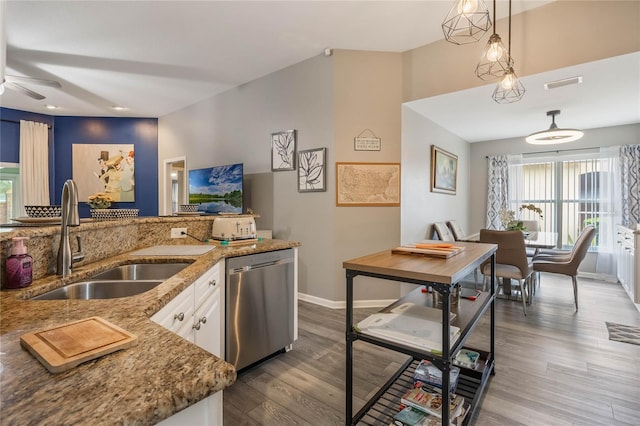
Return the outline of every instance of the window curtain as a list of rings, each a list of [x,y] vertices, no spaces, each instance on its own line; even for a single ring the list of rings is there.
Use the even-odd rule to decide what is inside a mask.
[[[499,215],[500,210],[508,208],[509,182],[509,161],[506,155],[488,156],[487,202],[486,225],[487,229],[494,229],[498,230],[502,227]]]
[[[620,202],[619,185],[615,185],[619,180],[618,172],[619,168],[619,147],[612,147],[600,149],[599,168],[600,172],[599,187],[599,209],[600,211],[598,227],[598,253],[595,271],[597,274],[601,274],[615,276],[616,272],[615,246],[616,232],[615,225],[620,222]]]
[[[48,128],[47,124],[21,120],[20,123],[20,187],[23,205],[50,205],[49,190],[48,144]],[[21,213],[24,216],[24,207]]]
[[[622,205],[621,208],[621,224],[628,227],[634,227],[640,223],[640,145],[626,145],[620,147],[619,152],[621,192]]]

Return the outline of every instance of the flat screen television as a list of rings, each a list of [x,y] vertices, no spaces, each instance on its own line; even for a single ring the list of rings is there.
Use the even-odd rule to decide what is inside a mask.
[[[189,170],[189,204],[199,204],[198,210],[207,214],[230,213],[242,213],[243,207],[243,163],[226,165],[200,169]]]

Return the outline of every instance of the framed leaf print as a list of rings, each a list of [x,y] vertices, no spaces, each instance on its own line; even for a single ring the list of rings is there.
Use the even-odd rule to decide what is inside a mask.
[[[289,130],[285,131],[279,132],[272,134],[271,157],[271,167],[272,171],[284,171],[295,170],[295,160],[296,130]]]
[[[322,192],[326,191],[326,169],[325,165],[326,157],[326,148],[318,148],[300,151],[298,155],[298,192]]]

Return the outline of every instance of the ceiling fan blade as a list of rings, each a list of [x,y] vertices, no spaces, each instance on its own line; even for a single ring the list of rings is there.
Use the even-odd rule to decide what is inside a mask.
[[[5,86],[9,88],[17,91],[36,100],[42,100],[46,97],[36,92],[30,90],[16,83],[6,81]]]
[[[45,86],[59,88],[62,86],[58,81],[41,79],[29,77],[14,76],[10,75],[6,75],[5,78],[7,82],[15,83],[30,84],[40,85]]]

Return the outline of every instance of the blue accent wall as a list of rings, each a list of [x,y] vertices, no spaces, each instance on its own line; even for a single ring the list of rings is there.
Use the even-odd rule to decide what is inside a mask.
[[[50,160],[50,194],[51,204],[60,204],[61,189],[65,181],[72,178],[72,144],[133,144],[135,153],[135,203],[113,203],[112,208],[139,208],[139,216],[158,216],[158,120],[154,118],[86,117],[64,116],[52,116],[4,108],[0,108],[0,158],[0,162],[19,163],[19,124],[10,121],[28,120],[46,123],[52,127],[49,140]],[[80,217],[90,217],[89,209],[84,200],[80,200],[79,209]]]
[[[139,216],[158,216],[158,134],[157,119],[153,118],[76,117],[67,117],[55,117],[55,126],[54,130],[55,144],[54,160],[56,165],[54,179],[56,188],[61,188],[65,181],[72,178],[72,144],[133,144],[135,153],[135,202],[112,203],[113,208],[139,208]],[[84,200],[79,200],[79,211],[81,217],[90,217],[89,209]],[[60,193],[55,193],[55,203],[60,204]]]

